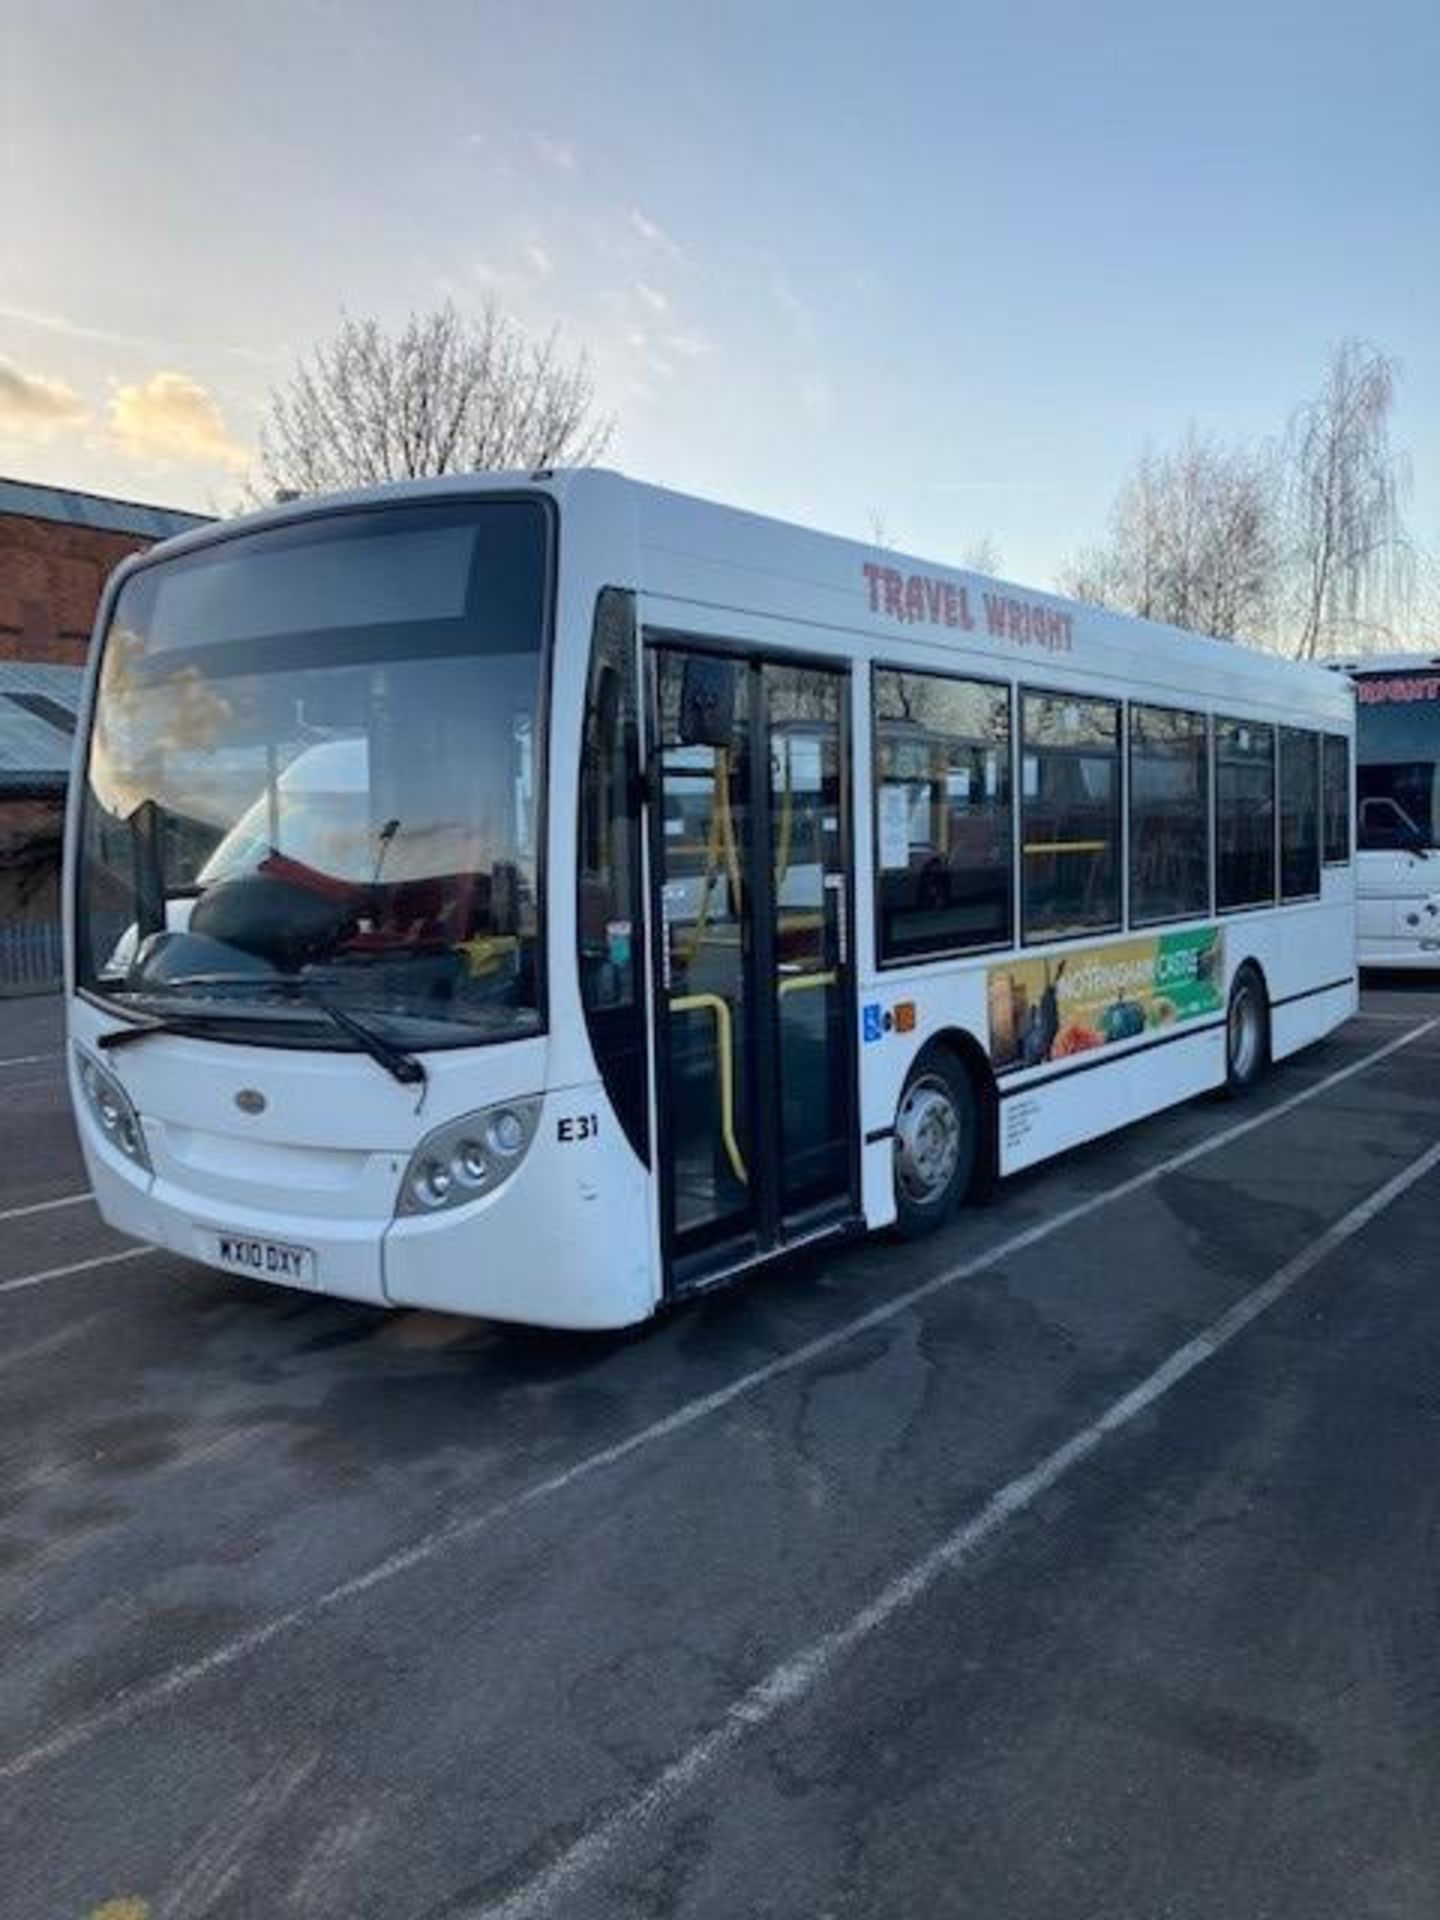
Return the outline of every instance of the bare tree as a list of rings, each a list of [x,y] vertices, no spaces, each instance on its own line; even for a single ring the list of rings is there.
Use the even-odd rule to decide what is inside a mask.
[[[1001,563],[1000,549],[993,536],[987,532],[974,537],[960,550],[959,565],[968,571],[993,575],[998,573]],[[872,508],[869,513],[870,544],[881,550],[895,550],[897,542],[889,521],[880,509]]]
[[[1287,513],[1293,575],[1294,650],[1301,659],[1336,650],[1359,651],[1403,625],[1413,577],[1412,554],[1402,525],[1401,504],[1409,474],[1390,446],[1389,423],[1398,368],[1395,362],[1367,343],[1350,337],[1334,348],[1320,391],[1292,415],[1287,438]]]
[[[998,575],[1002,564],[1001,551],[992,533],[984,532],[972,538],[962,550],[960,558],[961,564],[968,571],[988,575]]]
[[[378,321],[343,315],[337,333],[300,359],[286,386],[271,393],[269,418],[260,433],[260,461],[270,491],[309,493],[454,472],[591,464],[602,455],[613,433],[613,420],[595,415],[592,377],[586,357],[564,358],[556,331],[537,342],[490,303],[472,317],[448,302],[388,333]]]
[[[1413,581],[1409,595],[1409,615],[1403,628],[1405,642],[1413,646],[1440,649],[1440,546],[1418,547],[1413,552]]]
[[[1115,501],[1108,541],[1081,554],[1060,577],[1059,587],[1074,597],[1222,637],[1259,633],[1267,626],[1276,590],[1278,559],[1276,477],[1269,453],[1204,439],[1192,430],[1176,449],[1162,453],[1147,450]]]

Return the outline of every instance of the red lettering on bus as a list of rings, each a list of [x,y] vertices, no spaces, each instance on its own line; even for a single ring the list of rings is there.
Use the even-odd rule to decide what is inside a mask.
[[[916,573],[902,575],[897,569],[869,562],[862,564],[870,611],[907,624],[927,624],[974,632],[976,625],[966,586],[939,577]],[[1073,649],[1073,615],[1058,609],[1003,593],[986,591],[982,595],[986,627],[992,636],[1023,646],[1039,646],[1056,653]]]
[[[1418,676],[1414,677],[1361,678],[1356,685],[1360,704],[1403,704],[1440,699],[1440,676]]]

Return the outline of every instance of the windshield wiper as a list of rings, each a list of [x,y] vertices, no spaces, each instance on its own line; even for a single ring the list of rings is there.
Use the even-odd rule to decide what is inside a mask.
[[[203,1018],[164,1016],[148,1016],[142,1021],[132,1022],[97,1037],[96,1044],[101,1050],[108,1051],[131,1044],[157,1033],[171,1033],[186,1037],[210,1037],[213,1032],[213,1025]]]
[[[216,976],[205,985],[242,984],[310,1004],[403,1085],[427,1085],[426,1069],[418,1057],[393,1045],[348,1011],[338,1007],[307,981],[292,978],[257,982],[244,975],[234,980]],[[97,1046],[106,1051],[136,1042],[156,1033],[171,1033],[186,1037],[210,1037],[215,1019],[224,1020],[226,1015],[219,1013],[209,1017],[182,1015],[151,1016],[99,1036]]]
[[[285,983],[290,994],[317,1008],[341,1031],[350,1036],[373,1059],[402,1084],[425,1086],[427,1082],[426,1068],[417,1056],[393,1045],[351,1013],[337,1006],[307,981],[296,979]]]

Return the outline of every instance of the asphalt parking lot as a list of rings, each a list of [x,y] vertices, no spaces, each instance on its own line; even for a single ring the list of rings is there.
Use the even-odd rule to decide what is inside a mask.
[[[199,1916],[974,1916],[976,1920],[1425,1920],[1440,1897],[1440,987],[1380,981],[1345,1031],[1278,1071],[1242,1106],[1196,1102],[1016,1181],[942,1237],[912,1248],[881,1240],[787,1267],[627,1340],[542,1336],[416,1313],[389,1315],[227,1279],[109,1236],[89,1204],[64,1097],[56,1004],[0,1002],[0,1914],[32,1920],[198,1920]]]

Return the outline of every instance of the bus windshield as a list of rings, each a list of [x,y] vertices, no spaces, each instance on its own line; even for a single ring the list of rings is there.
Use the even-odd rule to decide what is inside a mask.
[[[317,990],[407,1047],[522,1037],[541,1028],[537,847],[541,668],[546,614],[549,519],[540,501],[510,499],[342,510],[232,537],[137,570],[119,594],[104,640],[82,796],[76,911],[78,985],[151,1014],[243,1022],[245,1034],[274,1043],[349,1044],[305,997]]]
[[[1440,673],[1428,671],[1363,675],[1357,679],[1357,791],[1360,847],[1372,850],[1411,845],[1440,848]]]

